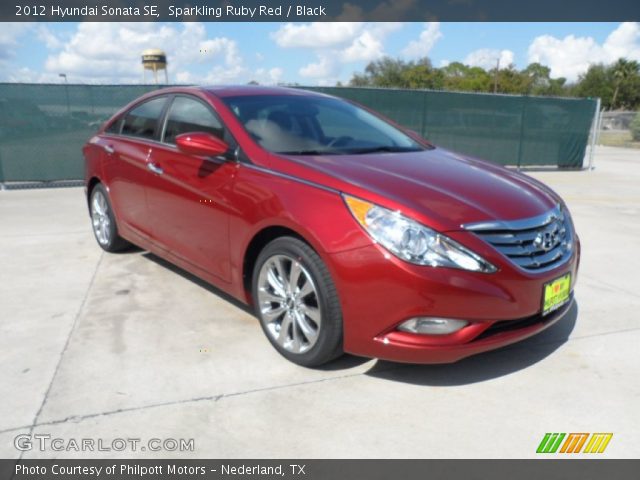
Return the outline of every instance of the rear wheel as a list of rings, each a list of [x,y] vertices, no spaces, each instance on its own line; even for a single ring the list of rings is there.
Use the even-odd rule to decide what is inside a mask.
[[[123,238],[119,236],[116,223],[106,189],[101,184],[97,184],[93,189],[91,193],[89,205],[93,231],[96,239],[100,247],[106,251],[111,252],[118,252],[130,248],[131,244]]]
[[[291,237],[281,237],[268,244],[259,255],[253,273],[253,295],[256,312],[266,336],[279,353],[291,361],[300,365],[312,367],[331,361],[342,354],[342,315],[335,287],[326,266],[314,250],[301,240]]]

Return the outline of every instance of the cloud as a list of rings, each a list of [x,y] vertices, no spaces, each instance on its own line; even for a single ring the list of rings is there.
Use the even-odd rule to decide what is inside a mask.
[[[253,79],[262,84],[272,85],[276,85],[282,82],[282,78],[284,74],[284,70],[279,67],[274,67],[269,69],[259,68],[256,70]]]
[[[402,27],[402,23],[384,22],[376,23],[365,24],[358,36],[351,40],[350,44],[346,48],[340,52],[335,52],[341,63],[350,63],[362,61],[368,62],[379,58],[384,55],[384,46],[383,42],[388,35]]]
[[[626,22],[619,25],[606,39],[603,44],[599,44],[593,37],[577,37],[573,35],[569,35],[561,39],[548,35],[537,36],[528,48],[528,61],[541,63],[548,66],[551,70],[551,75],[555,77],[564,77],[571,81],[577,80],[580,74],[585,73],[591,64],[598,63],[609,64],[622,57],[640,61],[640,22]]]
[[[275,41],[278,46],[285,48],[319,48],[336,47],[351,42],[362,29],[364,24],[359,22],[315,22],[307,24],[295,24],[289,23],[282,26],[276,31],[271,34],[271,38]]]
[[[16,22],[12,23],[7,22],[5,23],[1,23],[2,27],[0,30],[0,61],[6,60],[15,57],[15,50],[18,46],[19,39],[33,28],[33,24]]]
[[[313,62],[303,67],[299,70],[299,74],[304,77],[320,78],[334,76],[337,72],[336,63],[327,55],[323,55],[321,54],[317,62]]]
[[[514,54],[511,50],[482,49],[478,49],[467,55],[463,61],[465,65],[480,67],[486,70],[495,69],[497,61],[499,59],[500,68],[505,68],[514,63]]]
[[[425,29],[420,34],[419,38],[410,42],[401,52],[403,56],[416,59],[426,57],[439,39],[443,36],[440,30],[440,26],[439,22],[429,22],[425,24]]]
[[[42,80],[39,73],[32,70],[27,67],[20,67],[22,68],[13,69],[7,73],[9,74],[4,80],[9,82],[24,83],[36,83]]]
[[[359,22],[315,22],[304,24],[285,24],[269,35],[280,48],[299,48],[312,49],[316,58],[299,69],[298,74],[303,77],[313,79],[320,84],[336,83],[344,65],[359,62],[368,62],[384,56],[384,41],[389,34],[401,28],[402,23],[386,22],[375,23]]]
[[[65,43],[42,28],[38,31],[41,38],[53,50],[45,62],[45,71],[49,73],[65,72],[71,82],[100,83],[141,83],[143,76],[140,56],[143,50],[150,48],[160,48],[167,53],[170,81],[189,83],[204,81],[208,83],[224,83],[236,81],[248,72],[245,66],[236,41],[225,37],[208,38],[205,28],[201,23],[188,22],[175,25],[159,25],[152,23],[108,23],[88,22],[79,24],[76,30]],[[192,67],[198,65],[206,73],[197,75],[192,72]]]
[[[54,50],[62,48],[64,44],[63,40],[53,33],[49,29],[46,25],[38,25],[37,30],[37,37],[40,41],[44,43],[47,49]]]

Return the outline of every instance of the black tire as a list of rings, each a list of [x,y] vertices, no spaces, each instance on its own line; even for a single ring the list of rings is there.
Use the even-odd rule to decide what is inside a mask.
[[[302,240],[292,237],[280,237],[267,244],[257,258],[252,277],[252,292],[255,311],[265,334],[276,350],[283,356],[294,363],[307,367],[316,367],[326,363],[342,355],[342,315],[337,291],[326,265],[314,250]],[[293,294],[286,302],[270,301],[275,296],[270,290],[272,283],[265,287],[265,280],[270,277],[266,274],[279,261],[283,271],[287,269],[287,261],[289,261],[289,271],[283,274],[291,279],[295,262],[297,271],[296,284],[290,291],[297,291],[298,295]],[[295,348],[287,348],[277,340],[276,336],[280,337],[285,318],[291,312],[285,335],[289,332],[295,339],[296,331],[299,338],[307,341],[307,351],[294,352]],[[273,315],[270,320],[264,312],[277,312],[279,306],[286,309],[279,322]],[[315,335],[306,336],[305,329],[300,325],[304,325],[309,333],[309,327],[316,326]],[[311,313],[320,318],[319,324],[313,321]],[[303,294],[308,288],[307,281],[312,289],[312,293]],[[307,340],[313,336],[314,344]],[[304,345],[304,341],[297,344]]]
[[[131,248],[132,244],[119,235],[117,226],[107,191],[102,184],[96,184],[92,190],[90,195],[89,204],[90,216],[94,235],[99,246],[104,250],[111,253],[123,251]],[[104,213],[99,211],[105,209]]]

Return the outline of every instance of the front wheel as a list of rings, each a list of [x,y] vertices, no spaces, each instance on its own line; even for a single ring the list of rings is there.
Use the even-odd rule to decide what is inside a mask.
[[[281,237],[268,244],[258,256],[252,279],[252,291],[256,312],[266,336],[279,353],[291,361],[302,366],[313,367],[329,362],[342,354],[342,316],[336,289],[326,266],[314,250],[301,240],[291,237]]]
[[[108,196],[106,189],[101,184],[97,184],[91,192],[89,205],[93,231],[96,239],[100,247],[106,251],[111,252],[116,252],[124,250],[132,246],[131,244],[119,236],[115,219]]]

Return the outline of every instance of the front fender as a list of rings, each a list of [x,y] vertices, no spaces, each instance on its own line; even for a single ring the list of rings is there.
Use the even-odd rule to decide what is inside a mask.
[[[356,222],[345,204],[340,192],[297,178],[253,166],[243,166],[239,171],[234,186],[230,203],[233,207],[230,220],[230,230],[229,235],[233,284],[243,286],[242,280],[244,259],[251,241],[261,232],[268,228],[275,227],[285,228],[294,232],[310,244],[327,265],[333,275],[332,268],[328,258],[330,254],[341,252],[362,247],[371,243],[370,239]],[[245,296],[243,292],[238,291],[238,296]]]

